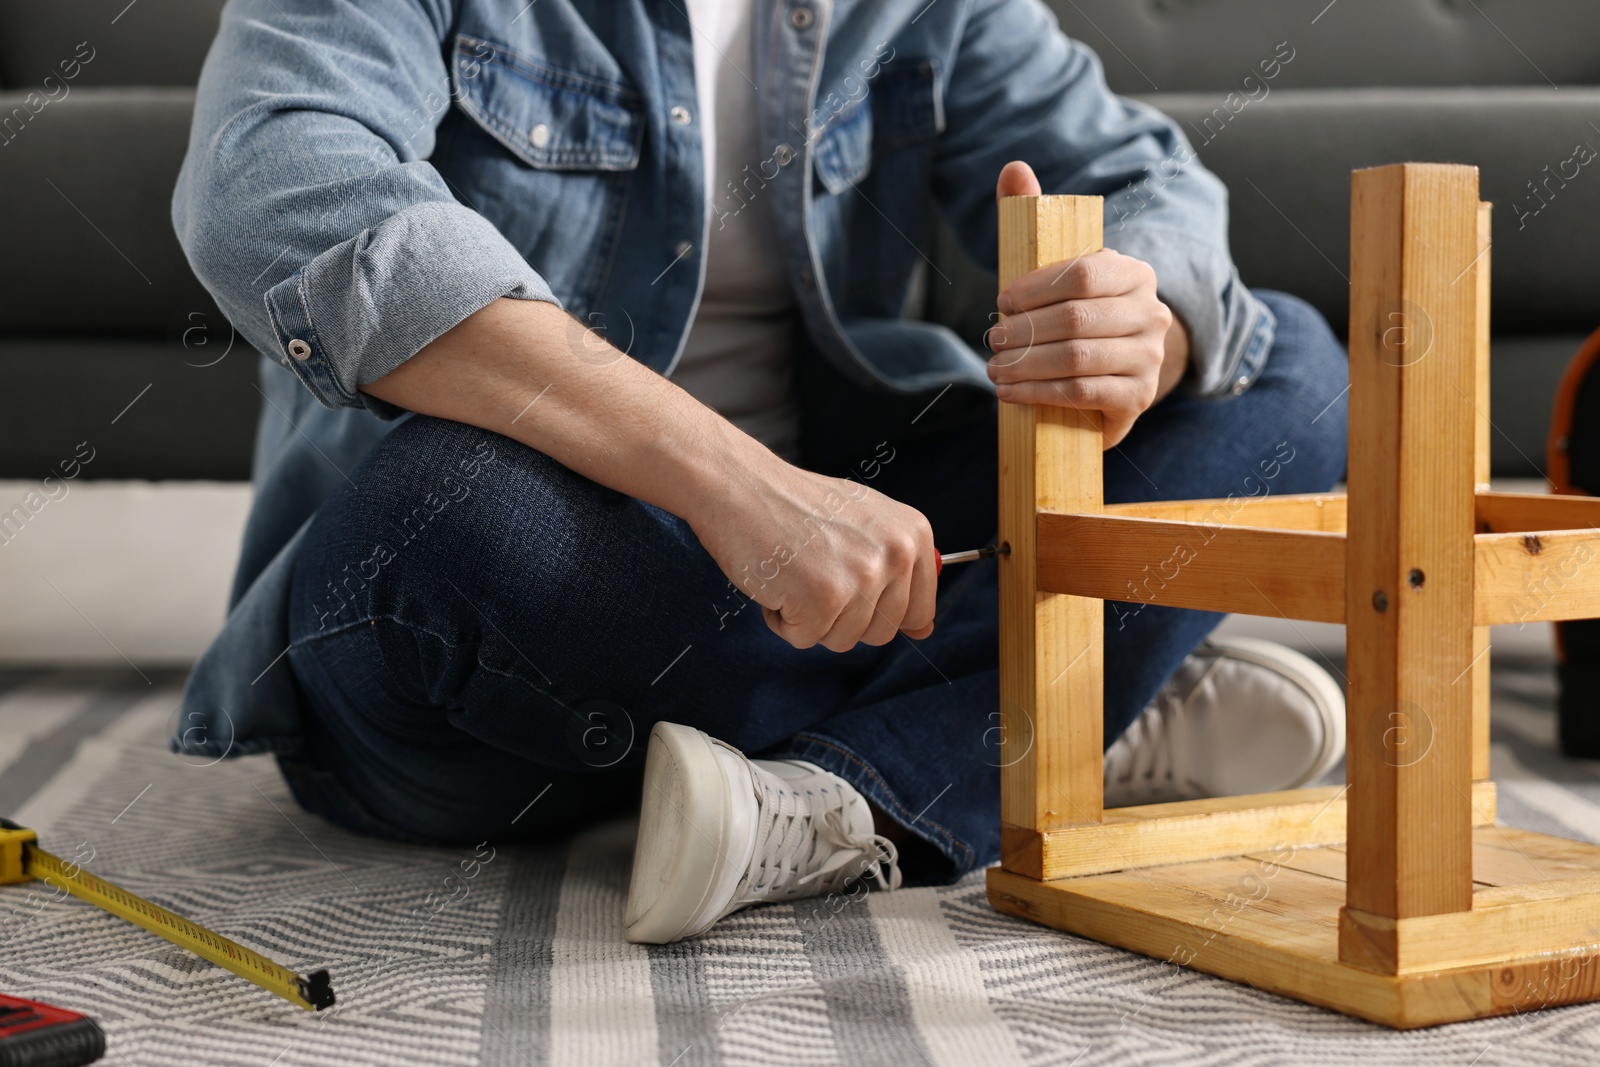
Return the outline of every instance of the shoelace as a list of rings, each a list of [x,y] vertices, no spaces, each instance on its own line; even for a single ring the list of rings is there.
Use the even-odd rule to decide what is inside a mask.
[[[761,817],[755,848],[746,876],[745,896],[767,898],[775,891],[791,893],[803,886],[821,893],[836,890],[859,878],[869,878],[881,888],[896,889],[901,883],[897,848],[891,841],[877,834],[850,834],[843,811],[847,800],[841,791],[830,787],[804,795],[773,776],[765,774],[754,777],[761,791],[760,804]]]
[[[1220,663],[1220,657],[1211,656],[1203,674],[1188,688],[1181,701],[1164,686],[1152,703],[1128,728],[1124,735],[1107,754],[1104,771],[1106,781],[1126,784],[1138,777],[1143,781],[1171,781],[1174,775],[1172,743],[1169,736],[1171,725],[1185,710]]]

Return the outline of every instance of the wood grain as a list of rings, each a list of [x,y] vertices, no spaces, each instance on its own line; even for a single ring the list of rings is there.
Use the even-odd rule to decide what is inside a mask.
[[[1105,515],[1166,521],[1344,533],[1346,518],[1346,498],[1342,493],[1288,494],[1258,497],[1238,496],[1222,498],[1107,505],[1103,508]]]
[[[1479,202],[1476,237],[1479,256],[1475,266],[1475,327],[1473,353],[1474,365],[1474,477],[1477,492],[1488,491],[1491,474],[1490,363],[1490,267],[1492,236],[1492,203]],[[1488,779],[1490,772],[1490,629],[1480,625],[1473,630],[1473,666],[1470,674],[1472,690],[1472,774],[1475,779]]]
[[[1482,626],[1556,620],[1600,617],[1600,531],[1548,530],[1478,535],[1474,538],[1474,621]]]
[[[1600,876],[1600,847],[1586,842],[1567,840],[1516,828],[1493,826],[1476,830],[1474,836],[1474,878],[1479,884],[1500,887]]]
[[[1490,887],[1511,887],[1600,877],[1600,846],[1494,825],[1492,792],[1484,803],[1483,789],[1493,783],[1477,782],[1474,787],[1473,875],[1475,887],[1474,907],[1487,900],[1477,892]],[[1343,881],[1346,874],[1344,847],[1338,844],[1297,849],[1292,857],[1284,859],[1281,854],[1253,853],[1252,858],[1273,860],[1281,865]]]
[[[1341,941],[1367,947],[1370,968],[1384,973],[1407,974],[1476,965],[1492,965],[1507,959],[1582,949],[1600,952],[1600,877],[1479,889],[1471,911],[1394,919],[1347,908],[1341,915]],[[1358,963],[1358,958],[1342,954],[1346,962]]]
[[[1279,848],[1294,850],[1341,843],[1347,838],[1345,787],[1331,786],[1261,794],[1107,810],[1100,824],[1069,827],[1040,835],[1040,878],[1048,880],[1222,858]],[[1496,805],[1494,782],[1474,782],[1474,821],[1481,824],[1493,822]]]
[[[1600,534],[1600,498],[1558,494],[1535,494],[1492,492],[1479,492],[1476,499],[1477,532],[1482,533],[1536,532],[1554,530],[1578,530]]]
[[[1002,771],[1003,866],[987,872],[991,905],[1020,917],[1396,1027],[1414,1027],[1600,999],[1600,847],[1494,826],[1495,786],[1487,778],[1487,624],[1529,619],[1600,616],[1600,582],[1581,569],[1600,553],[1600,503],[1487,492],[1488,216],[1473,167],[1409,164],[1357,172],[1352,181],[1351,446],[1349,496],[1101,506],[1098,428],[1072,413],[1001,407],[1002,536],[1027,549],[1002,564],[1002,699],[1009,729],[1027,719],[1026,751]],[[1160,585],[1158,602],[1232,611],[1282,597],[1273,614],[1346,621],[1350,685],[1348,787],[1101,811],[1099,598],[1126,597],[1129,578],[1159,565],[1164,546],[1209,535]],[[1041,248],[1064,248],[1061,217],[1040,202],[1002,209],[1002,283],[1040,262]],[[1069,225],[1098,229],[1098,204]],[[1241,608],[1240,583],[1258,587]],[[1081,662],[1088,672],[1059,688]]]
[[[1103,809],[1103,605],[1097,601],[1037,591],[1036,516],[1040,510],[1098,512],[1102,503],[1102,436],[1098,414],[1051,406],[1014,405],[999,404],[999,536],[1010,552],[1000,558],[999,616],[1001,813],[1005,863],[1022,872],[1038,873],[1037,832],[1076,822],[1098,822]],[[1039,267],[1066,262],[1101,247],[1103,205],[1100,197],[1005,197],[999,203],[999,280],[1001,289]]]
[[[1344,535],[1316,531],[1265,529],[1106,515],[1038,515],[1038,588],[1114,601],[1113,614],[1155,604],[1264,616],[1342,623],[1345,617]]]
[[[1488,490],[1491,477],[1491,449],[1492,427],[1490,408],[1491,395],[1490,382],[1490,298],[1492,230],[1492,203],[1479,202],[1476,220],[1476,245],[1478,253],[1472,272],[1474,283],[1473,395],[1474,401],[1474,479],[1476,488],[1480,493]]]
[[[1411,1028],[1600,999],[1600,950],[1593,933],[1547,902],[1572,889],[1588,890],[1582,878],[1480,893],[1485,909],[1399,921],[1407,973],[1388,974],[1341,961],[1340,927],[1345,885],[1332,872],[1343,866],[1332,849],[1286,850],[1279,848],[1265,854],[1182,863],[1046,882],[1019,877],[998,867],[988,872],[988,896],[998,910],[1131,950],[1394,1027]],[[1563,862],[1574,842],[1518,831],[1516,845],[1543,867]],[[1481,849],[1497,832],[1485,827],[1476,831]],[[1482,947],[1492,937],[1504,951],[1494,956]],[[1580,908],[1593,907],[1586,891],[1573,898]]]
[[[1477,168],[1434,164],[1406,164],[1356,171],[1352,178],[1349,510],[1347,560],[1349,719],[1349,907],[1388,919],[1467,911],[1472,907],[1470,782],[1473,777],[1473,562],[1478,284],[1453,284],[1474,270],[1479,251]],[[1371,947],[1352,937],[1349,957],[1371,965]]]

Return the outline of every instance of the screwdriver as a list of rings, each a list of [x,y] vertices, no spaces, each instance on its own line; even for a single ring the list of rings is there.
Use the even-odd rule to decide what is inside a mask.
[[[944,565],[971,562],[982,559],[995,558],[1002,553],[1000,547],[995,545],[991,545],[982,548],[948,553],[939,554],[936,563],[936,576],[941,573]],[[1009,548],[1006,553],[1009,554]]]

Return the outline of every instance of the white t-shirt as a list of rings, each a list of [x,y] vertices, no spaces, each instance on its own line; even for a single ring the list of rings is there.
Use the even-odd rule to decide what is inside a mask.
[[[749,0],[687,0],[693,36],[698,108],[692,120],[699,123],[705,147],[710,238],[706,253],[704,290],[684,350],[670,378],[680,386],[784,458],[797,458],[799,413],[793,390],[793,347],[801,321],[779,255],[779,244],[761,174],[773,152],[760,144],[758,95],[754,82],[753,2]]]

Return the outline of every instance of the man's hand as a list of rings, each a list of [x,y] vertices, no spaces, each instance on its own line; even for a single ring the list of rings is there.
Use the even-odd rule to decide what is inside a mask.
[[[917,640],[932,633],[937,588],[934,540],[927,519],[915,509],[852,480],[827,477],[792,466],[763,449],[745,458],[745,466],[727,471],[724,491],[705,498],[688,517],[701,543],[743,593],[761,606],[770,629],[801,650],[819,644],[837,653],[849,650],[859,642],[883,646],[902,631]]]
[[[1065,406],[1102,412],[1105,447],[1112,447],[1126,436],[1137,417],[1174,388],[1188,366],[1188,335],[1182,324],[1158,297],[1155,271],[1143,261],[1106,249],[1078,257],[1069,263],[1042,267],[1015,280],[999,295],[998,309],[1006,318],[989,332],[989,346],[994,352],[987,369],[1000,401]],[[1003,169],[997,183],[996,197],[1040,194],[1040,184],[1027,164],[1016,160]]]

